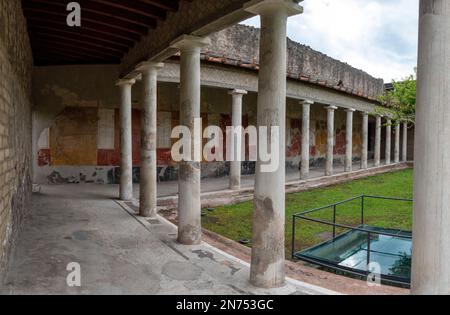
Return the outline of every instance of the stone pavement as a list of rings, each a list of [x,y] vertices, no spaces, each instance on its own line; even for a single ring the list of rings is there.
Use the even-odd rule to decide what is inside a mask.
[[[161,218],[154,220],[145,220],[134,215],[133,210],[114,200],[117,195],[117,188],[113,186],[99,185],[62,185],[60,186],[43,186],[41,192],[33,195],[33,207],[31,216],[27,220],[6,280],[7,284],[0,290],[2,294],[176,294],[203,295],[209,294],[224,295],[249,294],[327,294],[333,292],[296,281],[290,280],[285,287],[273,290],[263,290],[252,287],[248,282],[249,272],[248,264],[238,260],[204,243],[197,246],[182,246],[176,243],[176,228]],[[81,288],[71,288],[66,285],[67,265],[72,262],[80,263],[81,269]]]

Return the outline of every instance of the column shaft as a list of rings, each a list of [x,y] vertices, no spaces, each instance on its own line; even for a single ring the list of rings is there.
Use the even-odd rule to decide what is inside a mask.
[[[310,161],[310,115],[311,105],[314,103],[310,101],[302,101],[301,103],[303,107],[302,120],[302,134],[301,157],[301,179],[309,179]]]
[[[328,176],[332,176],[334,171],[334,123],[335,111],[338,107],[331,106],[327,108],[327,145],[326,164],[325,175]]]
[[[347,115],[346,130],[346,147],[345,168],[345,172],[351,172],[353,168],[353,118],[355,110],[353,109],[347,109],[346,111]]]
[[[385,163],[386,165],[390,165],[391,164],[391,160],[392,142],[392,137],[391,139],[392,132],[392,128],[391,123],[392,125],[391,119],[387,118],[386,123],[386,137],[385,156]]]
[[[404,122],[403,125],[403,131],[402,156],[402,160],[403,162],[407,162],[408,160],[408,126],[407,122]]]
[[[362,115],[362,142],[361,163],[361,168],[363,169],[367,169],[368,167],[368,138],[369,132],[368,134],[369,122],[369,117],[367,112],[363,112]]]
[[[265,127],[269,128],[268,142],[274,144],[279,155],[278,161],[271,161],[277,164],[274,170],[264,169],[269,166],[262,161],[259,153],[256,168],[256,175],[253,220],[253,238],[250,277],[250,282],[257,287],[272,288],[284,285],[285,281],[285,163],[286,91],[287,39],[287,16],[301,12],[301,7],[292,1],[276,0],[268,0],[247,8],[248,11],[261,16],[260,62],[259,79],[259,89],[257,111],[257,119],[258,127]],[[278,128],[279,137],[271,139],[271,127]]]
[[[413,243],[412,268],[412,294],[443,295],[450,295],[450,176],[450,125],[448,119],[450,115],[450,64],[449,60],[450,50],[450,2],[443,0],[420,0],[419,26],[419,47],[415,145]]]
[[[200,244],[202,235],[201,226],[201,160],[196,158],[201,155],[194,150],[201,150],[200,144],[200,139],[196,139],[195,128],[195,122],[201,118],[200,108],[201,96],[201,69],[200,56],[201,48],[210,43],[208,39],[185,35],[171,45],[174,47],[180,49],[180,125],[189,128],[191,133],[191,151],[193,155],[189,161],[182,161],[179,165],[179,187],[178,210],[179,219],[178,228],[178,241],[183,244],[188,245]]]
[[[400,123],[397,123],[395,127],[395,141],[394,156],[394,160],[397,165],[400,161],[400,134],[401,132]]]
[[[374,157],[375,163],[375,167],[379,167],[381,163],[381,124],[382,126],[381,118],[382,120],[381,116],[377,115],[376,118],[376,129],[375,142]]]
[[[235,190],[240,189],[241,185],[241,166],[242,144],[242,132],[235,132],[231,141],[231,145],[233,146],[234,158],[230,163],[230,189]],[[234,90],[229,93],[232,95],[232,125],[235,129],[235,131],[239,130],[242,131],[242,106],[243,96],[248,92],[243,90]]]
[[[157,74],[162,65],[157,63],[143,63],[137,68],[142,74],[143,91],[141,119],[141,157],[140,180],[140,216],[147,217],[154,217],[157,213]]]
[[[120,107],[120,118],[121,126],[120,124],[121,147],[121,165],[120,188],[120,199],[126,201],[133,200],[133,172],[132,149],[132,95],[131,97],[132,85],[136,82],[133,80],[121,80],[115,85],[119,86],[121,98]]]

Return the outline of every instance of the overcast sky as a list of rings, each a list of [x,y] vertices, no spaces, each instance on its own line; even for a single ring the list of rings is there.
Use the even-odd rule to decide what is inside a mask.
[[[418,12],[419,0],[305,0],[302,4],[305,10],[304,14],[290,18],[288,26],[288,36],[294,40],[365,71],[378,78],[382,78],[387,82],[404,78],[414,73],[417,62]],[[244,22],[244,24],[259,27],[259,18],[254,18]]]

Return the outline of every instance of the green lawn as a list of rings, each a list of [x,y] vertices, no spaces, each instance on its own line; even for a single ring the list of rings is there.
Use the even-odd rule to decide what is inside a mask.
[[[341,185],[294,194],[286,195],[286,256],[290,259],[292,232],[292,218],[293,214],[331,204],[351,198],[362,194],[380,196],[412,199],[413,185],[413,170],[408,170],[375,176]],[[219,207],[212,212],[205,211],[206,216],[203,217],[203,226],[207,229],[237,241],[241,239],[251,239],[252,233],[252,220],[253,202],[247,202],[242,204]],[[412,226],[412,203],[408,202],[377,200],[366,200],[365,205],[365,223],[373,226],[411,230]],[[296,249],[304,249],[328,239],[331,235],[332,228],[309,222],[299,221],[297,226]],[[357,200],[337,207],[337,223],[355,226],[360,225],[361,217],[361,200]],[[310,216],[311,217],[329,221],[333,219],[332,209],[322,211]]]

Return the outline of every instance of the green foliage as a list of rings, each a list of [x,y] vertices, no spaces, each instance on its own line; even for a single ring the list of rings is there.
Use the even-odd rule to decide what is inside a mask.
[[[411,124],[415,124],[416,96],[416,80],[413,74],[411,76],[399,82],[393,81],[393,90],[388,92],[383,96],[379,99],[391,110],[389,111],[393,114],[392,119],[394,124],[401,121],[406,121]]]

